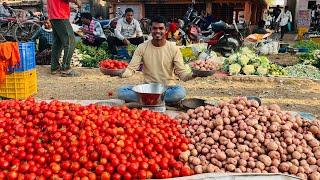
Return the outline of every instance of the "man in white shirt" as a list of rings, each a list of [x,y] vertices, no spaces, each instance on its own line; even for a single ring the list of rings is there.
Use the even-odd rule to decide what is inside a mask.
[[[142,43],[143,43],[142,31],[140,25],[140,24],[137,20],[133,18],[133,9],[128,7],[125,11],[125,17],[122,18],[117,21],[117,23],[115,31],[115,37],[111,36],[109,36],[107,40],[110,53],[113,54],[117,54],[116,49],[117,46],[126,46],[130,44],[138,45]]]
[[[9,5],[5,2],[3,2],[1,6],[0,4],[0,17],[10,17],[12,14],[12,8],[8,6]]]
[[[281,34],[280,40],[282,40],[284,35],[288,30],[288,23],[291,23],[292,21],[292,15],[290,11],[288,10],[288,6],[286,6],[284,11],[282,12],[281,13],[278,17],[276,21],[277,22],[279,22],[280,20]]]

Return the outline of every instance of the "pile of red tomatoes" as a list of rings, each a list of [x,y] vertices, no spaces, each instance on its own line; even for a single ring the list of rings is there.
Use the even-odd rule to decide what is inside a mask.
[[[125,69],[128,65],[128,63],[123,61],[114,60],[110,59],[105,59],[107,60],[100,61],[99,66],[99,67],[109,69]]]
[[[188,139],[181,135],[174,120],[165,115],[145,110],[130,109],[126,107],[112,107],[92,105],[85,106],[57,101],[37,103],[33,98],[25,101],[17,101],[13,100],[0,102],[0,179],[54,179],[58,178],[69,179],[133,179],[166,178],[192,175],[193,171],[178,160],[180,153],[188,149]]]

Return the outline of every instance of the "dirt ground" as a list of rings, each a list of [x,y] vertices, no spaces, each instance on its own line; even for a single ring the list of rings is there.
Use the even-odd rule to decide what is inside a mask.
[[[276,78],[254,77],[246,77],[242,76],[234,77],[220,77],[197,78],[187,82],[178,82],[187,89],[188,97],[195,97],[210,100],[227,100],[236,96],[258,96],[262,98],[264,104],[270,104],[274,103],[279,104],[284,110],[308,112],[320,117],[320,81],[305,80],[289,78]],[[81,77],[61,77],[57,75],[50,75],[48,66],[37,66],[38,78],[38,91],[36,98],[46,100],[50,99],[71,100],[101,100],[105,99],[116,98],[116,92],[118,87],[130,84],[135,85],[143,82],[142,74],[138,74],[130,78],[126,79],[115,77],[106,76],[100,73],[99,69],[77,68],[76,70],[81,73]],[[108,96],[109,91],[113,93],[113,96]]]

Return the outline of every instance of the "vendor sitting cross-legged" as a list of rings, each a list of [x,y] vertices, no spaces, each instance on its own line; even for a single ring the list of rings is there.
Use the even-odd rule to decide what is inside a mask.
[[[109,52],[114,55],[116,56],[117,52],[116,50],[117,46],[128,46],[129,44],[138,45],[144,42],[144,40],[142,36],[143,34],[141,29],[140,24],[133,16],[133,9],[129,8],[128,7],[125,11],[125,17],[121,18],[117,21],[117,23],[115,31],[115,37],[113,36],[109,36],[107,40]]]
[[[120,77],[125,78],[132,76],[136,71],[139,67],[142,62],[143,68],[144,79],[145,83],[159,83],[169,86],[165,94],[164,99],[166,103],[175,103],[185,98],[186,94],[186,90],[181,86],[175,85],[174,81],[177,79],[176,76],[182,80],[185,81],[193,79],[195,75],[188,71],[185,66],[183,60],[182,55],[178,47],[173,43],[166,40],[166,32],[165,21],[163,17],[159,16],[152,19],[152,28],[151,30],[153,39],[143,43],[139,45],[135,52],[129,65],[125,71]],[[125,100],[127,102],[137,102],[138,100],[137,94],[132,90],[133,86],[125,86],[118,89],[118,95],[119,99]]]
[[[97,21],[95,21],[90,13],[82,13],[81,15],[81,19],[83,26],[82,30],[84,33],[84,35],[83,40],[84,44],[98,47],[106,40],[106,37],[100,23]]]

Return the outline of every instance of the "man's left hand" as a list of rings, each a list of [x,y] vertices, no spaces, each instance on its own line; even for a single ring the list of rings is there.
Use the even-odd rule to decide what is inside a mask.
[[[127,39],[124,39],[123,42],[125,45],[129,45],[130,43],[131,42]]]

